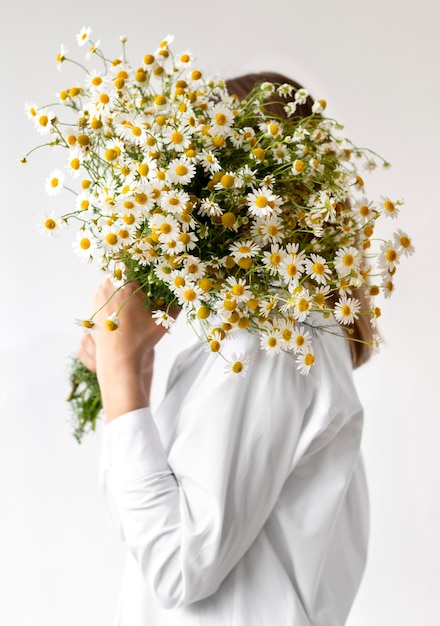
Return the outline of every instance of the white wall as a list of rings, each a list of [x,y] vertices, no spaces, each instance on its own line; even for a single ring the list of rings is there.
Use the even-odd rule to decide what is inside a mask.
[[[192,49],[205,70],[229,76],[249,70],[272,69],[291,75],[330,103],[329,112],[345,124],[346,134],[359,144],[374,148],[393,163],[392,169],[366,179],[372,197],[388,194],[406,198],[399,224],[413,236],[417,254],[399,268],[396,293],[385,307],[381,330],[386,342],[380,355],[355,375],[366,410],[364,453],[370,483],[372,527],[369,565],[348,626],[435,625],[439,623],[440,542],[439,459],[440,426],[438,313],[440,208],[438,195],[440,84],[439,8],[436,0],[407,3],[396,0],[348,0],[241,2],[234,0],[155,3],[137,0],[63,3],[47,0],[9,4],[0,39],[2,136],[1,165],[3,226],[1,230],[0,363],[0,625],[8,626],[105,626],[111,623],[119,581],[122,548],[105,523],[96,485],[100,432],[79,446],[70,435],[66,373],[68,355],[75,351],[80,332],[72,320],[88,314],[90,297],[99,278],[70,252],[68,239],[48,241],[36,232],[36,217],[49,203],[42,182],[51,165],[40,151],[25,168],[15,161],[38,140],[24,113],[24,101],[48,102],[69,83],[69,73],[56,71],[55,57],[62,42],[76,55],[75,33],[89,25],[105,50],[117,52],[119,35],[128,35],[129,57],[134,63],[169,33],[175,34],[175,50]],[[160,348],[161,368],[166,371],[172,342],[167,336]],[[163,383],[156,381],[158,398]]]

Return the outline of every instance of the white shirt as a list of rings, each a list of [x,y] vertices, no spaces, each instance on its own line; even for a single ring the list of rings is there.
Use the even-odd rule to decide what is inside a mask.
[[[128,549],[116,624],[120,626],[338,626],[344,625],[365,568],[368,528],[368,498],[360,452],[363,412],[353,384],[349,351],[345,341],[326,332],[318,334],[314,342],[316,362],[306,377],[297,371],[293,355],[266,356],[255,337],[246,331],[238,331],[228,344],[229,351],[250,354],[250,365],[245,377],[224,373],[225,362],[217,355],[208,352],[198,340],[176,358],[164,398],[153,416],[149,407],[128,413],[109,423],[104,430],[103,453],[103,492],[109,516],[121,532]]]

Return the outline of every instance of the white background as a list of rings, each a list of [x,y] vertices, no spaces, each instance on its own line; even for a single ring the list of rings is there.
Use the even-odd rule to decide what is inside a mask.
[[[366,411],[366,426],[363,446],[371,497],[371,539],[369,564],[347,626],[436,626],[440,619],[440,544],[439,457],[440,433],[438,313],[440,212],[438,186],[439,175],[440,51],[438,28],[440,13],[438,1],[348,0],[241,2],[234,0],[154,3],[137,0],[62,3],[48,0],[8,3],[8,18],[2,17],[1,57],[2,185],[1,226],[0,365],[0,625],[7,626],[106,626],[112,623],[123,552],[104,519],[97,487],[99,432],[79,446],[72,438],[66,399],[68,357],[75,352],[80,332],[72,320],[90,314],[90,297],[100,277],[73,256],[69,237],[48,241],[34,228],[40,212],[54,205],[44,190],[44,178],[53,166],[48,151],[36,152],[25,167],[16,160],[39,141],[24,113],[24,102],[34,101],[41,105],[56,101],[55,93],[83,75],[75,70],[57,71],[55,57],[62,43],[81,60],[86,49],[76,47],[75,33],[87,25],[110,57],[119,55],[119,35],[127,35],[130,62],[138,64],[146,52],[152,52],[167,33],[175,34],[175,51],[193,50],[203,70],[228,77],[250,70],[275,70],[289,75],[329,102],[329,113],[345,124],[345,133],[358,144],[370,146],[391,161],[393,169],[366,176],[368,190],[373,200],[387,194],[405,198],[398,224],[412,236],[417,254],[400,265],[395,296],[385,305],[381,331],[385,341],[381,354],[355,374]],[[174,339],[167,336],[158,350],[161,377],[156,380],[156,398],[160,395]]]

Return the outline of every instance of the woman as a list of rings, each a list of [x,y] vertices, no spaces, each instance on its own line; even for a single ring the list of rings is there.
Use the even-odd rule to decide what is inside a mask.
[[[84,335],[78,354],[85,365],[98,373],[106,422],[103,445],[104,489],[107,507],[128,548],[117,621],[120,626],[194,625],[211,626],[341,626],[345,623],[365,568],[368,528],[368,498],[360,453],[363,413],[352,379],[352,369],[370,356],[363,343],[345,341],[331,332],[320,332],[314,340],[316,363],[308,375],[301,377],[291,356],[282,352],[270,359],[261,349],[257,338],[245,330],[235,332],[228,345],[230,352],[247,353],[252,361],[245,377],[224,377],[222,359],[206,350],[198,340],[175,359],[164,398],[154,415],[149,408],[155,346],[165,332],[144,308],[142,298],[134,285],[125,286],[106,304],[115,289],[107,280],[95,294],[94,309],[101,311],[95,319],[98,327],[131,296],[120,313],[120,332]],[[257,80],[293,82],[274,74],[257,74],[228,81],[229,90],[244,98]],[[369,327],[356,326],[357,338],[370,340]],[[311,105],[309,101],[297,113],[307,115]]]

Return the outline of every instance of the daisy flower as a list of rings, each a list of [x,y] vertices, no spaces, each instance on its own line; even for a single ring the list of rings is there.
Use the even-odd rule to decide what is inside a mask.
[[[55,123],[57,118],[53,112],[46,108],[40,108],[33,117],[33,119],[37,132],[41,135],[47,135],[52,133]],[[33,109],[28,109],[30,113]]]
[[[202,305],[201,299],[203,295],[203,291],[197,284],[187,281],[183,287],[176,288],[175,291],[180,305],[187,308],[190,307],[196,308]]]
[[[166,177],[171,183],[176,184],[186,185],[194,178],[196,171],[195,165],[186,157],[180,157],[172,160],[169,164],[166,173]]]
[[[168,191],[164,193],[160,200],[160,205],[162,209],[171,213],[178,215],[181,215],[190,199],[189,195],[185,191],[177,190],[173,189],[172,191]]]
[[[335,305],[334,316],[336,320],[340,323],[344,325],[352,325],[358,317],[357,313],[361,310],[361,306],[360,301],[355,298],[348,297],[344,295],[337,301]]]
[[[303,250],[299,253],[289,253],[284,256],[279,267],[279,274],[287,286],[297,285],[305,269],[305,254]]]
[[[271,274],[276,274],[279,272],[281,264],[284,258],[285,254],[284,250],[277,244],[272,244],[270,250],[271,251],[264,251],[262,261],[264,265],[268,268]]]
[[[156,324],[161,326],[168,330],[172,327],[175,322],[175,319],[165,311],[161,310],[156,310],[151,313],[151,317],[154,319]]]
[[[234,119],[234,115],[232,111],[222,103],[217,103],[210,111],[211,133],[212,137],[218,134],[227,135],[230,133],[230,129]]]
[[[413,254],[415,250],[410,237],[409,238],[408,234],[401,229],[398,229],[394,234],[393,239],[394,245],[398,250],[400,252],[405,256],[409,256]]]
[[[170,240],[177,239],[181,231],[179,223],[172,215],[154,214],[150,220],[150,226],[153,232],[157,233],[160,242],[165,243]]]
[[[284,236],[283,229],[283,222],[276,213],[269,216],[255,221],[253,229],[254,234],[257,228],[262,241],[263,246],[269,244],[280,244],[283,240]]]
[[[82,259],[89,262],[93,259],[93,254],[96,247],[95,239],[91,231],[85,229],[78,231],[75,240],[72,245],[74,252]]]
[[[40,233],[46,235],[50,237],[54,237],[60,235],[62,230],[66,228],[66,224],[65,220],[57,215],[55,211],[51,211],[53,212],[43,214],[40,220],[37,224],[37,227]]]
[[[120,322],[116,312],[114,312],[106,319],[105,323],[105,327],[107,330],[112,332],[117,330],[119,328]]]
[[[282,336],[280,330],[274,328],[266,327],[266,330],[262,334],[260,338],[260,347],[266,351],[269,356],[274,356],[282,351],[283,347],[283,343]]]
[[[293,303],[294,303],[292,315],[298,322],[302,322],[306,319],[310,312],[313,303],[311,294],[305,289],[303,289],[298,292],[300,293],[294,295]]]
[[[398,216],[399,210],[398,205],[397,207],[398,202],[393,202],[390,198],[386,197],[382,197],[382,204],[385,216],[386,215],[394,219]]]
[[[48,195],[54,197],[58,195],[62,192],[65,176],[63,172],[59,169],[55,169],[50,172],[48,177],[45,182],[45,189]]]
[[[305,260],[305,265],[306,271],[310,276],[314,280],[321,285],[326,285],[331,276],[331,271],[327,264],[327,262],[325,258],[317,254],[311,253],[310,258]]]
[[[357,271],[359,262],[359,253],[358,249],[352,246],[347,247],[342,247],[336,252],[334,261],[336,270],[339,276],[342,277],[346,276],[352,272],[353,270]]]
[[[177,129],[170,126],[165,129],[163,133],[163,139],[164,143],[169,149],[173,149],[177,152],[184,152],[189,146],[191,142],[191,135],[189,130],[185,128],[181,127],[177,128]]]
[[[244,240],[233,243],[229,248],[230,253],[234,260],[238,261],[242,259],[255,257],[259,253],[261,248],[254,241],[250,240]]]
[[[297,368],[301,375],[307,375],[315,361],[314,351],[310,349],[309,350],[302,352],[297,356],[296,361]]]
[[[378,259],[378,266],[379,268],[388,270],[389,272],[394,271],[396,266],[399,262],[399,255],[397,250],[392,241],[388,240],[388,241],[383,243],[380,248],[380,253]]]
[[[281,198],[275,194],[266,186],[263,186],[249,193],[246,197],[248,209],[251,214],[260,217],[266,216],[272,213],[275,207],[281,203]]]
[[[82,27],[80,31],[76,36],[76,39],[79,46],[82,46],[89,41],[90,41],[91,29],[90,27]]]
[[[224,369],[225,373],[231,373],[245,377],[249,364],[249,357],[248,355],[233,353],[230,359]]]
[[[231,276],[226,279],[227,286],[227,290],[231,292],[232,299],[239,303],[241,302],[245,302],[252,297],[252,293],[249,289],[249,287],[246,282],[243,278],[236,278]]]

